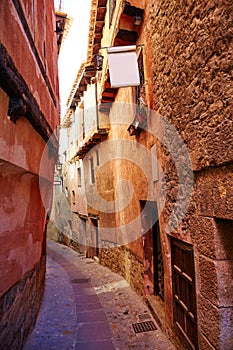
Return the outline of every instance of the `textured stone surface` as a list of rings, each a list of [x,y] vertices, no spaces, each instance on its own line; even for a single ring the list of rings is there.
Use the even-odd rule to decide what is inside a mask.
[[[150,18],[151,38],[154,72],[154,86],[156,109],[164,116],[168,117],[180,132],[187,144],[191,154],[194,170],[201,169],[210,165],[217,165],[233,159],[232,124],[231,106],[232,102],[232,81],[231,68],[233,64],[231,52],[233,48],[232,34],[231,30],[233,17],[233,5],[231,1],[212,2],[206,1],[184,1],[175,2],[165,1],[150,2],[151,13]]]
[[[143,295],[144,291],[144,281],[143,277],[144,269],[143,264],[130,250],[125,247],[118,247],[113,248],[102,248],[100,251],[100,263],[105,266],[109,267],[113,271],[122,275],[131,285],[139,294]]]
[[[232,303],[232,236],[233,231],[232,218],[232,190],[233,186],[232,169],[233,152],[232,93],[233,89],[232,78],[232,64],[233,38],[232,34],[233,12],[233,1],[164,1],[148,1],[149,22],[153,69],[153,78],[155,109],[175,126],[188,148],[194,172],[194,183],[192,200],[182,224],[171,234],[194,245],[196,268],[197,293],[204,293],[198,303],[198,317],[201,349],[232,349],[230,326],[225,327],[222,320],[233,314]],[[159,221],[162,233],[176,199],[177,175],[174,169],[174,163],[164,146],[159,148],[160,162],[163,166],[165,183],[162,184],[166,190],[166,206]],[[171,281],[166,279],[168,291],[172,296]],[[164,141],[172,135],[165,130]],[[172,313],[172,300],[166,312]]]
[[[219,261],[215,261],[200,255],[199,260],[200,282],[200,292],[214,304],[219,307],[229,307],[233,308],[233,281],[232,277],[233,265],[233,260]]]
[[[219,168],[210,169],[202,173],[197,175],[195,186],[195,190],[196,194],[195,198],[198,208],[199,214],[205,216],[209,216],[226,219],[233,220],[232,209],[233,202],[232,201],[233,195],[232,184],[233,180],[232,171],[233,170],[232,165],[227,166]]]
[[[165,298],[164,303],[166,326],[173,326],[173,298],[170,235],[194,245],[197,288],[197,293],[205,296],[204,305],[199,300],[197,315],[200,337],[200,347],[219,349],[220,343],[224,350],[232,346],[229,342],[231,331],[223,328],[220,315],[231,314],[231,295],[232,223],[232,187],[233,134],[232,111],[233,96],[232,73],[233,63],[232,59],[233,41],[232,29],[233,17],[233,2],[225,0],[218,1],[184,0],[175,1],[163,0],[148,0],[145,5],[144,19],[139,32],[138,43],[145,44],[142,48],[145,78],[146,102],[148,107],[155,110],[148,113],[148,124],[155,135],[159,136],[160,140],[143,131],[138,138],[128,136],[127,129],[134,116],[129,107],[121,114],[120,104],[132,106],[135,102],[135,92],[131,89],[119,89],[109,115],[112,124],[108,136],[110,140],[117,138],[130,139],[133,146],[124,147],[126,158],[106,163],[109,173],[104,169],[100,170],[104,158],[100,153],[100,165],[98,179],[98,192],[107,200],[117,199],[117,186],[121,179],[127,179],[134,188],[132,200],[127,207],[119,211],[116,205],[114,215],[108,218],[100,213],[100,226],[123,226],[129,238],[132,233],[137,237],[141,234],[142,224],[138,221],[131,233],[126,224],[133,218],[140,217],[140,200],[156,201],[161,214],[159,220],[164,266]],[[106,230],[104,235],[99,238],[111,244],[100,252],[100,261],[127,278],[138,291],[142,290],[143,281],[141,277],[143,256],[141,241],[128,247],[132,254],[121,248],[110,249],[113,241],[117,243],[118,237],[114,237]],[[158,182],[152,184],[150,174],[147,179],[135,167],[133,155],[137,154],[137,160],[142,160],[142,170],[149,169],[149,164],[137,150],[141,144],[149,149],[156,144],[160,167]],[[167,229],[167,224],[176,204],[176,209],[171,223],[177,224],[183,214],[183,221],[172,230]],[[182,203],[187,190],[191,196],[189,208],[182,213]],[[106,26],[104,36],[104,47],[111,38]],[[181,139],[174,143],[174,133],[170,125],[175,127]],[[114,159],[114,148],[103,148],[103,153],[110,154]],[[123,187],[119,187],[121,197],[117,204],[123,204],[124,194]],[[189,154],[191,158],[192,169],[185,166]],[[194,185],[192,189],[191,170],[194,171]],[[156,117],[156,111],[164,118],[163,122]],[[93,192],[90,192],[91,203],[97,204],[93,200]],[[225,306],[220,311],[215,305]],[[221,268],[225,273],[225,277],[221,276]],[[150,183],[148,193],[146,180]],[[180,189],[181,199],[177,202]],[[189,153],[184,153],[186,145]],[[220,263],[214,260],[227,260]],[[119,150],[122,145],[118,142]]]
[[[231,259],[233,255],[233,225],[232,221],[228,220],[224,220],[207,217],[193,215],[193,216],[189,218],[188,222],[192,230],[192,238],[198,249],[199,253],[204,255],[210,258],[219,260],[220,259]]]
[[[130,349],[141,350],[149,349],[166,350],[176,349],[158,327],[142,298],[129,286],[125,279],[93,260],[85,257],[69,248],[56,243],[48,241],[48,249],[47,282],[42,306],[35,329],[29,337],[24,350],[54,349],[59,350],[126,350]],[[142,321],[141,316],[146,320],[154,320],[157,330],[135,334],[132,324]],[[84,278],[89,280],[85,283],[73,283],[78,278]],[[95,298],[95,303],[89,302]]]
[[[13,286],[10,290],[1,297],[0,302],[0,347],[2,350],[13,349],[21,349],[26,338],[29,332],[35,323],[42,299],[44,287],[45,271],[45,257],[43,257],[39,265],[29,273],[27,273],[21,281]]]
[[[215,349],[230,349],[233,347],[233,343],[232,316],[232,308],[219,308],[215,306],[207,299],[200,295],[198,300],[199,304],[199,326],[201,330],[201,333],[205,336]]]
[[[199,336],[199,340],[200,348],[203,350],[212,350],[216,349],[214,348],[203,334],[200,334]]]

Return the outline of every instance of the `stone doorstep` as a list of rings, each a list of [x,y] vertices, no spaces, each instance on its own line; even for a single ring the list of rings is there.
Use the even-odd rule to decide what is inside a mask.
[[[163,330],[165,327],[165,317],[164,304],[162,300],[157,296],[151,295],[147,295],[145,299],[145,301],[152,315],[161,329]]]
[[[174,345],[177,349],[184,350],[188,348],[186,346],[179,337],[174,331],[166,322],[164,307],[164,303],[163,302],[160,298],[159,296],[149,295],[147,295],[145,299],[146,304],[148,307],[153,317],[157,323],[161,330],[164,335],[168,338],[172,345],[173,347]]]

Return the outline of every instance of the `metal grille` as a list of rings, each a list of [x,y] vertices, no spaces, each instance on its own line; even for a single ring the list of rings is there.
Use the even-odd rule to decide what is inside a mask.
[[[148,321],[144,322],[132,324],[133,328],[135,333],[140,333],[144,332],[157,330],[157,329],[154,323],[152,322],[154,321]]]

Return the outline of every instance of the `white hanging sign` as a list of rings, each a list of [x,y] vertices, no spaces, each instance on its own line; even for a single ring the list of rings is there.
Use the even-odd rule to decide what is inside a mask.
[[[108,59],[110,78],[111,87],[114,88],[134,86],[140,85],[140,81],[138,65],[136,51],[136,45],[129,46],[120,46],[107,48],[108,55]]]

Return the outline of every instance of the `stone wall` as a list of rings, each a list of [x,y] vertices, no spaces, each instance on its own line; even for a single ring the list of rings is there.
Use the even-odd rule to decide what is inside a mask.
[[[186,143],[190,151],[194,171],[232,161],[233,157],[232,140],[232,111],[231,107],[233,102],[232,91],[232,61],[233,39],[232,35],[233,7],[232,1],[193,1],[184,0],[180,1],[164,1],[150,2],[151,13],[150,17],[151,39],[151,48],[153,56],[154,97],[156,110],[173,123]]]
[[[9,289],[9,291],[0,297],[0,346],[1,350],[9,350],[7,349],[17,350],[21,349],[23,344],[25,341],[31,328],[35,323],[40,306],[44,290],[45,274],[45,270],[46,260],[44,255],[38,265],[32,270],[26,273],[21,280]]]
[[[101,243],[102,249],[101,247],[99,257],[101,265],[109,267],[113,271],[122,275],[132,287],[136,291],[141,295],[144,295],[144,277],[143,279],[144,270],[143,263],[134,253],[124,246],[120,246],[113,247],[113,243],[106,242],[102,241]]]
[[[231,252],[233,227],[232,202],[232,194],[233,180],[232,176],[233,142],[232,106],[233,100],[232,67],[233,37],[232,33],[233,13],[233,1],[194,1],[185,0],[181,1],[148,1],[147,8],[151,33],[150,38],[153,61],[153,77],[155,109],[174,126],[187,146],[194,173],[194,183],[192,197],[189,208],[181,225],[170,234],[192,244],[194,248],[196,268],[199,345],[200,349],[229,349],[233,347],[233,332],[232,328],[233,308],[233,285],[232,278],[233,262]],[[166,149],[160,147],[160,162],[164,170],[168,190],[166,206],[161,218],[161,230],[165,233],[165,226],[177,197],[172,195],[179,186],[177,173],[174,169],[174,162]],[[168,282],[168,293],[172,305],[172,286]],[[164,140],[170,136],[165,129]],[[172,313],[172,308],[168,308],[167,313]]]

